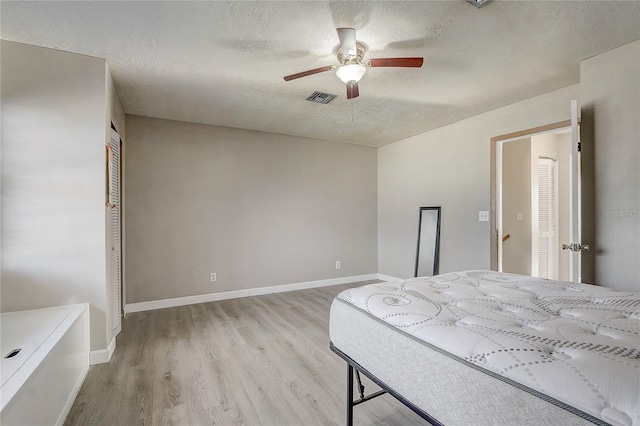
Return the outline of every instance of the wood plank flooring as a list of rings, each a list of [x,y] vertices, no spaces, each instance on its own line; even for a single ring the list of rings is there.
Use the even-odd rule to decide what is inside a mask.
[[[186,306],[131,314],[123,321],[121,334],[117,337],[117,348],[110,363],[92,366],[64,425],[345,425],[346,407],[346,363],[329,349],[329,308],[333,297],[341,291],[364,283],[344,285]],[[388,394],[354,407],[355,425],[425,425],[424,421]],[[367,394],[379,389],[363,377]]]

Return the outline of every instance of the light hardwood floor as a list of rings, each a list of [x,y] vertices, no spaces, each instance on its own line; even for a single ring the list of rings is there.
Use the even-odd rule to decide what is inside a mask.
[[[365,283],[355,283],[337,286],[200,304],[131,314],[123,322],[122,331],[117,340],[117,348],[110,363],[92,366],[66,421],[66,425],[340,425],[345,424],[346,402],[346,363],[329,349],[328,321],[330,303],[339,291]],[[355,423],[361,425],[425,425],[424,421],[388,394],[354,407]],[[377,390],[376,386],[364,378],[367,393]]]

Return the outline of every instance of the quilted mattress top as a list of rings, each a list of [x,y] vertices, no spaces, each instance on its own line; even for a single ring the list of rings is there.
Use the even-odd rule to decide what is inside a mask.
[[[359,308],[414,337],[492,373],[499,375],[614,425],[640,425],[640,293],[622,292],[586,284],[577,284],[489,271],[467,271],[395,282],[373,284],[344,291],[337,298]]]

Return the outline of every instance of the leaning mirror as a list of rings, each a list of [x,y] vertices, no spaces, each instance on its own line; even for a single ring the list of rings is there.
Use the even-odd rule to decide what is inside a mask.
[[[439,274],[439,251],[440,225],[441,207],[420,207],[419,213],[418,242],[414,277],[423,276],[431,276]]]

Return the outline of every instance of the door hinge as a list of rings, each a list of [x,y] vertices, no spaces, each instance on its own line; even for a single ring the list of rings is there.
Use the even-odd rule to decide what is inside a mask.
[[[581,152],[581,142],[578,142],[577,147],[577,151],[580,152]]]

